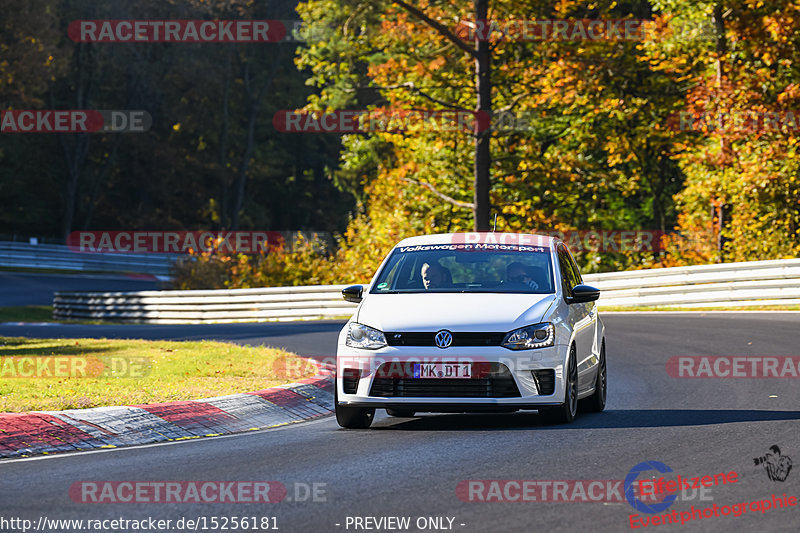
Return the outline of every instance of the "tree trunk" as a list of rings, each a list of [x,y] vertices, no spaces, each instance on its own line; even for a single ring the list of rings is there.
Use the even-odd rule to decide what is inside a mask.
[[[721,0],[714,6],[713,15],[713,19],[715,28],[716,68],[716,83],[717,89],[721,95],[724,90],[723,84],[724,82],[725,70],[722,58],[728,49],[725,33],[725,28],[723,16],[723,6]],[[720,198],[720,206],[718,211],[719,221],[719,231],[716,245],[718,254],[716,262],[721,263],[725,262],[725,255],[724,245],[727,240],[723,235],[727,228],[728,220],[723,206],[726,201],[726,195],[724,191],[717,191]],[[720,133],[720,145],[722,157],[720,167],[723,168],[728,167],[732,156],[730,144],[726,137],[724,131]]]
[[[240,214],[243,207],[248,168],[252,157],[254,144],[254,133],[256,121],[258,101],[251,103],[249,111],[248,122],[246,145],[239,167],[233,210],[232,215],[231,229],[235,231],[239,230],[240,218]]]
[[[62,221],[62,235],[66,244],[74,224],[76,209],[78,184],[83,167],[89,151],[87,133],[59,133],[59,138],[66,166],[66,180],[64,190],[64,209]],[[77,79],[75,83],[75,109],[87,109],[90,98],[94,71],[94,58],[92,44],[76,43],[75,48],[75,75]],[[50,96],[51,108],[56,109],[53,92]],[[69,146],[67,138],[75,138],[74,146]]]
[[[73,227],[77,196],[77,188],[80,175],[85,160],[88,154],[88,141],[86,133],[77,133],[75,145],[72,149],[68,146],[64,137],[68,134],[60,134],[61,138],[61,144],[66,163],[67,178],[65,185],[65,200],[64,211],[62,221],[62,235],[66,244]]]
[[[473,214],[475,231],[490,231],[490,166],[491,162],[490,147],[490,129],[486,128],[482,131],[476,126],[475,136],[474,173],[474,201]],[[481,115],[491,117],[491,53],[488,39],[476,32],[476,50],[477,54],[475,62],[477,102],[476,109]],[[487,22],[488,0],[474,0],[476,22]]]
[[[252,63],[246,57],[243,65],[242,76],[248,109],[248,123],[245,149],[239,166],[237,179],[235,183],[235,195],[233,201],[233,207],[231,215],[231,230],[239,230],[241,212],[243,207],[248,170],[255,146],[255,130],[259,108],[264,97],[270,90],[277,73],[280,57],[279,53],[275,53],[264,83],[258,90],[254,92],[251,67]]]
[[[222,119],[219,134],[218,166],[220,170],[219,174],[222,178],[221,189],[222,190],[219,211],[219,225],[222,229],[229,227],[230,218],[228,214],[229,210],[228,203],[227,164],[228,137],[229,127],[229,112],[230,90],[232,74],[231,70],[232,58],[232,50],[230,47],[227,52],[225,65],[222,101]]]

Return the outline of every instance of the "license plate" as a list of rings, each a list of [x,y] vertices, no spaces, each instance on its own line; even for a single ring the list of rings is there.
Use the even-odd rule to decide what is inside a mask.
[[[468,379],[472,377],[472,365],[469,363],[420,363],[414,365],[414,378],[431,378],[436,379],[457,378]]]

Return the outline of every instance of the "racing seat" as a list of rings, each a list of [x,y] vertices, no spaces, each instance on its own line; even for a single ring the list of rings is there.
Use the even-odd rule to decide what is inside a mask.
[[[448,288],[453,287],[453,281],[452,274],[448,268],[443,266],[441,267],[445,275],[445,279],[444,280],[443,285]]]

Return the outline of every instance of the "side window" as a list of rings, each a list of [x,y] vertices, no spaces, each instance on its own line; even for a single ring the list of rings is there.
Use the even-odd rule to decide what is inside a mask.
[[[573,297],[572,288],[578,284],[576,281],[571,260],[568,252],[563,245],[559,245],[557,252],[560,274],[561,272],[561,277],[562,287],[565,297]]]
[[[583,283],[582,277],[579,269],[575,261],[574,257],[567,248],[567,253],[570,259],[571,267],[572,265],[573,274],[575,281],[575,285]]]

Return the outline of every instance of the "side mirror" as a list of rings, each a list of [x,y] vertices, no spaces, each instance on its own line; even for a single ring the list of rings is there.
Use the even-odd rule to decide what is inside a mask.
[[[362,285],[355,285],[344,288],[342,291],[342,296],[344,300],[350,302],[355,303],[359,303],[362,301],[363,287]]]
[[[600,297],[600,290],[590,286],[581,284],[574,287],[573,290],[573,296],[565,301],[569,304],[578,303],[585,303],[595,301]]]

